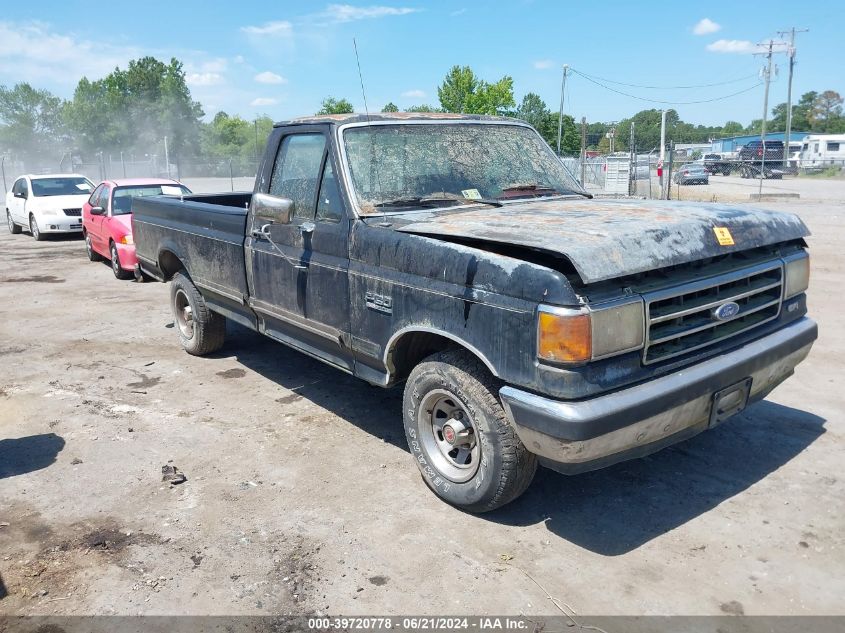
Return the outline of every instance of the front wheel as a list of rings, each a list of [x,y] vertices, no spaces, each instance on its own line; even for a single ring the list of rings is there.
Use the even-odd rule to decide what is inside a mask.
[[[22,230],[18,224],[14,222],[8,209],[6,211],[8,228],[10,233],[14,235],[20,234]]]
[[[44,241],[45,237],[44,234],[41,233],[36,220],[33,214],[30,214],[29,218],[29,222],[30,232],[33,238],[37,241]]]
[[[181,345],[189,354],[200,356],[215,352],[224,345],[226,319],[221,315],[210,310],[201,294],[187,275],[180,273],[175,273],[171,285],[171,303]]]
[[[405,387],[403,405],[406,436],[412,454],[425,482],[433,492],[450,504],[470,512],[486,512],[500,507],[515,499],[525,491],[532,481],[537,468],[537,458],[525,448],[506,416],[497,395],[498,387],[484,365],[477,359],[462,349],[435,354],[426,359],[411,372]]]
[[[112,271],[117,279],[124,280],[132,278],[134,274],[130,271],[127,271],[122,268],[119,257],[119,253],[115,243],[113,241],[110,245],[110,259]]]

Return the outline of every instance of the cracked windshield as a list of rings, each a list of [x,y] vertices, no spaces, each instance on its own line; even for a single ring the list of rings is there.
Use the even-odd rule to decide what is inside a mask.
[[[357,202],[363,214],[380,214],[386,211],[428,208],[474,203],[501,205],[501,201],[572,194],[583,195],[581,186],[532,129],[516,125],[465,124],[453,125],[379,125],[349,128],[344,133],[344,141]]]

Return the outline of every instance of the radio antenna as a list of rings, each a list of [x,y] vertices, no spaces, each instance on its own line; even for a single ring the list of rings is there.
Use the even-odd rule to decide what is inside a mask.
[[[364,103],[367,120],[368,125],[370,125],[370,118],[364,84],[358,51],[356,38],[353,37],[353,44],[359,76],[362,91],[362,95]]]
[[[376,180],[380,187],[380,180],[376,164],[376,159],[373,142],[372,127],[368,106],[358,50],[356,38],[353,37],[353,44],[359,76],[367,121],[367,126],[369,134],[371,150],[370,175],[371,181]],[[383,207],[382,210],[382,226],[391,226],[388,222]]]

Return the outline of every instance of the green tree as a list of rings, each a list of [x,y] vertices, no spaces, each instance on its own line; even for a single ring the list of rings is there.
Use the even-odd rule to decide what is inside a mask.
[[[63,101],[46,90],[35,89],[29,83],[19,83],[10,89],[5,86],[0,86],[0,146],[25,160],[29,160],[48,156],[52,159],[58,159],[67,143],[66,132],[62,119]]]
[[[741,123],[734,121],[727,121],[721,130],[721,135],[725,136],[738,135],[742,133],[744,129]]]
[[[321,108],[316,115],[346,114],[355,112],[351,102],[344,98],[336,99],[333,97],[326,97],[321,104]]]
[[[405,112],[418,113],[427,113],[440,112],[441,110],[432,106],[428,104],[420,104],[422,105],[417,105],[406,108]]]
[[[394,103],[390,102],[383,107],[381,111],[384,113],[392,113],[400,111]]]
[[[491,83],[478,79],[470,67],[457,65],[452,67],[438,88],[438,95],[443,111],[457,113],[487,114],[492,115],[502,114],[516,105],[513,94],[513,81],[511,77],[507,76],[502,77],[498,82]]]
[[[126,70],[116,69],[103,79],[92,81],[84,78],[79,81],[73,97],[64,110],[64,118],[82,149],[91,152],[100,150],[117,151],[121,150],[142,152],[159,151],[164,137],[168,137],[168,144],[172,155],[177,157],[191,154],[198,148],[203,111],[199,103],[192,100],[181,62],[173,58],[167,65],[151,56],[130,61]]]
[[[544,101],[535,92],[525,94],[519,106],[514,113],[514,117],[524,121],[538,130],[547,122],[550,112]]]
[[[534,127],[551,147],[556,151],[557,147],[558,128],[561,122],[559,114],[550,111],[543,100],[536,93],[528,93],[523,98],[519,106],[512,114],[516,118],[525,121]],[[562,120],[561,153],[565,155],[576,154],[580,152],[580,134],[573,118],[568,115],[564,115]]]
[[[821,132],[830,132],[837,124],[842,117],[843,99],[838,92],[831,90],[826,90],[817,96],[813,103],[810,115],[812,125]]]

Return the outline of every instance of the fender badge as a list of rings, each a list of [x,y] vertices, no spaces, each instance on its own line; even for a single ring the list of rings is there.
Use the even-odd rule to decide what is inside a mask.
[[[724,246],[733,246],[735,243],[733,238],[728,228],[724,227],[714,227],[713,230],[719,245]]]

